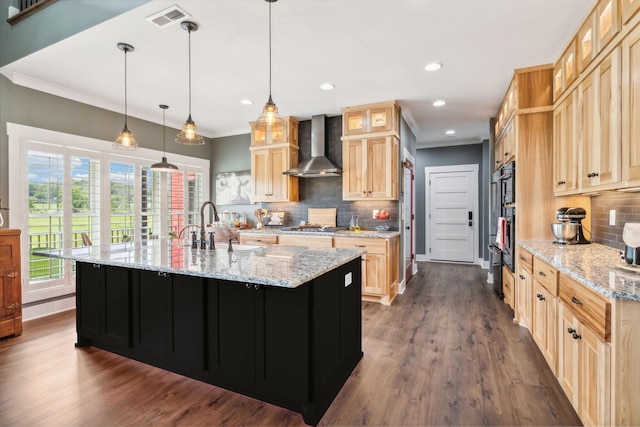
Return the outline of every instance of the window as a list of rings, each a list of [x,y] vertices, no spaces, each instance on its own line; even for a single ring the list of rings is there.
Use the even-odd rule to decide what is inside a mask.
[[[153,172],[149,166],[161,156],[160,152],[144,149],[138,150],[133,157],[114,152],[110,142],[96,140],[8,123],[10,176],[19,178],[12,180],[9,197],[12,208],[9,215],[11,227],[22,229],[22,249],[23,271],[28,271],[23,284],[23,302],[27,303],[69,294],[75,292],[74,268],[71,262],[30,255],[33,250],[48,248],[52,249],[73,248],[84,245],[83,234],[95,245],[118,243],[128,236],[135,240],[155,239],[168,236],[169,231],[178,231],[185,225],[199,223],[199,209],[208,191],[208,160],[172,154],[172,163],[179,165],[180,170],[172,173]]]

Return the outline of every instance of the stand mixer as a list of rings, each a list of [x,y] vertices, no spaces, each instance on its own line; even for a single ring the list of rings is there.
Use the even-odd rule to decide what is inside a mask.
[[[560,224],[552,224],[552,229],[555,236],[558,240],[556,243],[563,244],[587,244],[591,243],[584,235],[581,221],[586,217],[586,213],[585,209],[577,207],[561,207],[556,212],[556,216]],[[575,235],[568,235],[564,233],[567,229],[573,229],[576,228]],[[558,236],[557,230],[560,234]]]

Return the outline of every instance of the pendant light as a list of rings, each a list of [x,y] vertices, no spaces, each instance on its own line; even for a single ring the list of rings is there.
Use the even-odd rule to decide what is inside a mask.
[[[166,105],[162,104],[158,106],[163,110],[163,153],[162,162],[154,164],[150,167],[152,171],[165,172],[171,172],[179,170],[178,167],[172,164],[168,163],[166,156],[166,142],[165,138],[166,130],[165,121],[166,111],[169,107]]]
[[[128,116],[127,111],[127,53],[134,51],[134,46],[124,43],[118,43],[117,47],[124,52],[125,56],[124,68],[125,72],[124,86],[125,90],[125,123],[123,129],[113,144],[113,148],[124,150],[135,150],[138,148],[138,144],[133,135],[129,130],[127,126],[127,120]]]
[[[285,130],[286,126],[285,121],[278,114],[278,109],[272,98],[271,90],[272,70],[271,49],[272,45],[271,38],[271,3],[272,3],[278,0],[266,0],[269,4],[269,98],[263,109],[263,112],[254,124],[255,128],[269,133],[282,132]]]
[[[177,136],[176,142],[185,145],[203,145],[205,142],[203,137],[198,132],[196,125],[191,116],[191,37],[191,31],[197,31],[199,27],[196,23],[189,21],[183,21],[180,26],[189,33],[189,38],[189,111],[189,115],[185,123],[182,131]]]

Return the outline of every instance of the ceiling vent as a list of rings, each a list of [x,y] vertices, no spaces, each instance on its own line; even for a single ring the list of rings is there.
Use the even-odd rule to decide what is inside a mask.
[[[178,6],[174,5],[170,7],[146,18],[147,20],[155,25],[160,28],[163,28],[169,25],[179,21],[186,17],[191,17],[188,13]]]

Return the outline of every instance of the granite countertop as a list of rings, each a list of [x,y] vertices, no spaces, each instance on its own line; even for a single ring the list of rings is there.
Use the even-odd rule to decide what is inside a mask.
[[[364,230],[357,232],[346,230],[342,230],[330,232],[308,231],[296,231],[282,230],[278,227],[268,227],[264,229],[252,229],[240,230],[239,233],[271,234],[278,235],[282,234],[295,235],[308,235],[319,236],[342,237],[352,237],[375,238],[389,238],[401,235],[400,231],[386,231]]]
[[[620,257],[620,251],[600,244],[574,245],[558,245],[550,241],[517,241],[518,245],[531,252],[536,256],[590,288],[609,298],[640,301],[640,270],[637,274],[618,267],[627,265]]]
[[[233,252],[228,252],[226,244],[219,244],[215,251],[194,249],[189,246],[171,244],[165,239],[141,242],[103,246],[95,246],[61,250],[34,251],[34,254],[83,262],[100,264],[235,281],[240,281],[280,287],[294,288],[363,255],[365,251],[348,249],[326,248],[313,248],[277,245],[264,247],[236,245]]]

